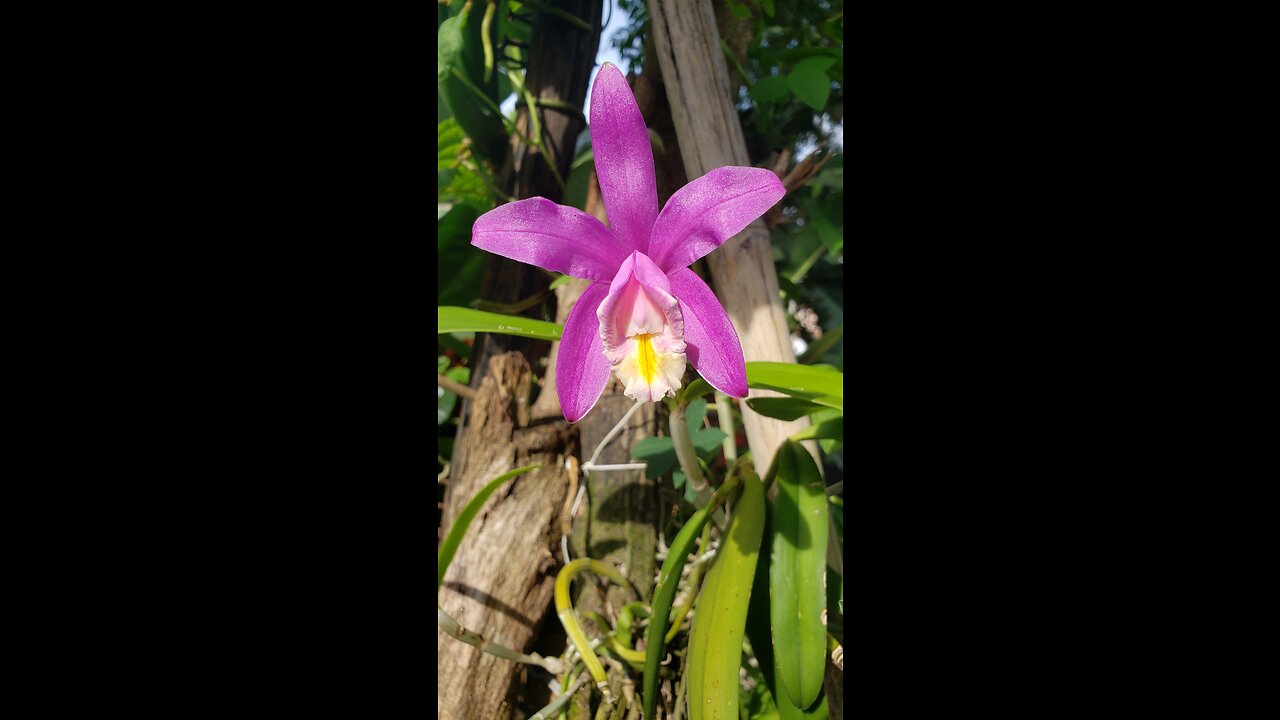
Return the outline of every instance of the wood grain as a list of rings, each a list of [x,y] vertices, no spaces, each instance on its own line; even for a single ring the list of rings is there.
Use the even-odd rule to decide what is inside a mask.
[[[649,0],[655,50],[658,57],[687,176],[695,179],[720,166],[750,166],[740,121],[730,99],[735,94],[730,86],[711,1],[707,0]],[[758,220],[706,258],[713,280],[713,287],[737,329],[747,361],[795,362],[778,288],[769,235],[764,223]],[[775,451],[787,437],[809,425],[807,418],[787,423],[758,415],[742,404],[744,426],[758,472],[763,476]],[[777,396],[776,392],[751,390],[750,397]]]

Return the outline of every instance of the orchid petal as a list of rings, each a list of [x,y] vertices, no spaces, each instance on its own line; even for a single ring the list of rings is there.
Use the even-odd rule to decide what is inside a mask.
[[[647,251],[652,227],[658,212],[653,156],[647,129],[633,94],[620,70],[611,63],[605,63],[597,74],[592,90],[590,114],[590,134],[596,171],[609,222],[618,238],[634,250]]]
[[[577,209],[556,204],[544,198],[535,197],[500,206],[483,215],[474,222],[472,244],[487,251],[548,270],[597,281],[609,281],[629,251],[598,219]]]
[[[725,310],[706,283],[689,269],[684,268],[670,274],[671,288],[681,307],[687,358],[707,382],[721,392],[732,397],[743,398],[747,396],[748,388],[743,350],[737,334]]]
[[[711,252],[763,214],[785,195],[785,189],[775,174],[768,170],[743,167],[724,167],[712,171],[686,185],[674,193],[654,222],[648,254],[657,265],[668,273],[685,267]]]
[[[580,421],[596,404],[609,380],[611,365],[605,356],[597,316],[597,309],[607,292],[605,283],[594,283],[582,294],[566,320],[556,361],[556,389],[564,415],[571,424]]]

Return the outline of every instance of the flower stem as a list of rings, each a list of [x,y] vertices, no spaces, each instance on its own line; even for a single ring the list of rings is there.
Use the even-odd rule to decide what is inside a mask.
[[[704,492],[708,486],[700,467],[685,417],[686,405],[678,404],[673,409],[669,417],[669,427],[676,455],[680,465],[694,491],[700,493]]]
[[[731,403],[726,395],[716,391],[715,402],[720,428],[727,436],[722,445],[726,463],[731,465],[737,458],[737,453]]]

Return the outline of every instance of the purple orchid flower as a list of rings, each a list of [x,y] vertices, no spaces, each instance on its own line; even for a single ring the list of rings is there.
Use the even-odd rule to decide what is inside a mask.
[[[536,197],[503,205],[481,216],[474,224],[472,244],[489,252],[592,282],[567,317],[556,364],[557,391],[566,420],[575,424],[595,406],[613,371],[625,386],[624,394],[637,401],[658,401],[680,389],[687,359],[715,389],[734,397],[746,397],[748,389],[743,349],[727,313],[707,285],[687,267],[737,234],[784,196],[784,186],[770,170],[723,166],[677,190],[659,213],[652,153],[646,127],[630,88],[618,68],[607,62],[599,71],[592,92],[590,131],[599,183],[611,228],[584,212]]]

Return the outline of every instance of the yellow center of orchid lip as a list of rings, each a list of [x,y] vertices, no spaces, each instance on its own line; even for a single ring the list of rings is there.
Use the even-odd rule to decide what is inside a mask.
[[[637,344],[637,363],[639,371],[647,384],[652,384],[657,371],[657,361],[652,344],[653,334],[639,334],[634,337]]]

